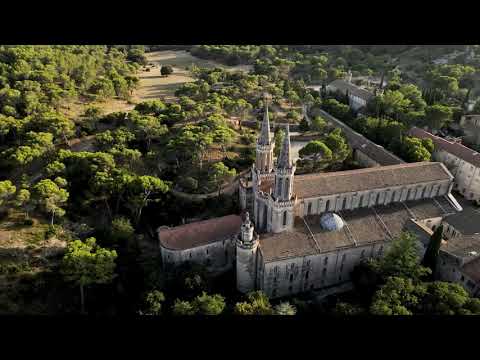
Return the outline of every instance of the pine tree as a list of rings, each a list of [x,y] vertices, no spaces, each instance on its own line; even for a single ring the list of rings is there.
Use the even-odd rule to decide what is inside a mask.
[[[440,225],[435,231],[431,237],[429,244],[423,258],[422,265],[431,269],[433,274],[435,274],[435,270],[441,244],[443,232],[443,225]]]

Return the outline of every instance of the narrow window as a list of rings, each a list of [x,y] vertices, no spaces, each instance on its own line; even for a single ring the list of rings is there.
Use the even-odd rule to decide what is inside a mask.
[[[339,279],[339,281],[342,281],[342,276],[340,276]]]
[[[286,226],[287,224],[287,213],[288,212],[284,211],[283,216],[283,226]]]
[[[362,250],[361,254],[361,258],[364,258],[365,254],[365,250]]]
[[[461,281],[464,281],[464,276],[462,274],[461,279]]]
[[[290,277],[290,282],[293,282],[293,274],[291,274]]]
[[[278,178],[277,181],[277,194],[280,198],[281,194],[281,189],[282,191],[281,184],[281,178]]]
[[[345,262],[346,258],[346,254],[343,254],[342,259],[342,263]]]
[[[330,204],[330,200],[327,200],[326,204],[325,211],[329,211]]]
[[[309,203],[308,206],[308,211],[307,212],[309,216],[311,213],[312,207],[312,203]]]
[[[272,295],[274,298],[277,294],[277,289],[273,289],[272,294]]]
[[[192,258],[192,253],[189,253],[189,258]]]
[[[206,249],[206,253],[208,256],[209,252],[208,249]]]
[[[325,257],[324,261],[324,265],[327,265],[328,263],[328,257]]]
[[[292,292],[292,286],[289,286],[288,290],[290,291],[288,292]]]
[[[313,290],[314,288],[314,284],[311,284],[310,286],[310,290]]]
[[[341,264],[340,268],[340,272],[342,272],[344,267],[344,264]]]
[[[289,187],[290,185],[290,180],[291,179],[287,178],[285,180],[285,199],[290,199]]]
[[[308,279],[309,277],[309,271],[307,271],[305,275],[305,278]]]
[[[343,199],[342,208],[340,209],[346,209],[346,204],[347,198],[345,198]]]
[[[326,268],[324,268],[322,272],[322,276],[325,276],[326,274]]]

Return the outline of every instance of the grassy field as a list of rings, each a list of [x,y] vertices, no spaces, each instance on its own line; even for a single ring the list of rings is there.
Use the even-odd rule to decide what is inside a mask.
[[[148,66],[148,71],[143,67],[138,74],[140,81],[139,87],[134,93],[130,101],[119,99],[111,99],[100,102],[101,101],[90,102],[86,99],[81,98],[73,102],[61,105],[61,111],[68,117],[72,119],[77,119],[82,115],[88,106],[95,106],[101,108],[104,114],[121,111],[131,111],[137,103],[147,100],[156,99],[162,99],[166,101],[171,101],[175,100],[174,92],[184,83],[194,81],[188,69],[194,64],[199,67],[203,67],[212,68],[217,67],[231,71],[249,71],[252,67],[249,65],[227,66],[211,61],[197,58],[184,51],[158,51],[145,54],[149,63],[154,66]],[[172,65],[174,73],[167,77],[160,75],[160,69],[162,65]]]
[[[134,97],[135,102],[159,98],[168,101],[175,100],[174,93],[183,83],[194,81],[188,69],[194,64],[199,67],[203,67],[212,68],[217,67],[225,69],[229,71],[249,71],[252,67],[248,65],[242,65],[230,67],[211,61],[197,58],[184,51],[157,51],[146,54],[149,64],[155,65],[148,71],[143,70],[139,74],[140,82],[140,86]],[[174,72],[171,76],[165,77],[160,74],[160,69],[162,65],[172,65]]]

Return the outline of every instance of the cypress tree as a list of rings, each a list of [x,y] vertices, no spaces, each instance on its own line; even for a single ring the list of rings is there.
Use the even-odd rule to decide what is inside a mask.
[[[428,267],[432,270],[432,275],[436,274],[435,273],[436,265],[439,252],[441,245],[442,238],[443,232],[443,225],[440,225],[431,236],[430,242],[425,253],[422,263],[423,266]]]

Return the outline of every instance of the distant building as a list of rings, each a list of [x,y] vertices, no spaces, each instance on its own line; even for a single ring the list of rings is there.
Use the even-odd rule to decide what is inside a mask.
[[[442,242],[437,267],[436,277],[440,280],[460,283],[473,296],[480,296],[480,224],[478,221],[478,213],[473,209],[468,209],[459,213],[448,215],[442,220],[444,241]],[[433,226],[432,230],[437,227]]]
[[[443,163],[455,177],[454,189],[458,191],[467,199],[480,203],[480,154],[477,152],[457,142],[453,142],[434,135],[422,129],[414,127],[410,131],[410,135],[423,139],[428,138],[433,141],[435,148],[432,156],[435,161],[439,161]]]
[[[465,134],[465,140],[470,143],[477,144],[475,145],[480,145],[480,115],[465,115],[461,117],[460,124],[461,128]]]
[[[327,91],[332,92],[340,92],[346,96],[348,92],[349,104],[352,109],[356,111],[366,106],[369,101],[374,97],[374,94],[369,91],[357,86],[346,80],[339,79],[334,81],[327,86]]]
[[[367,167],[371,167],[393,165],[405,163],[404,161],[381,146],[373,142],[351,128],[336,118],[322,110],[319,111],[321,115],[335,126],[341,128],[350,145],[353,150],[353,157],[360,165]]]

